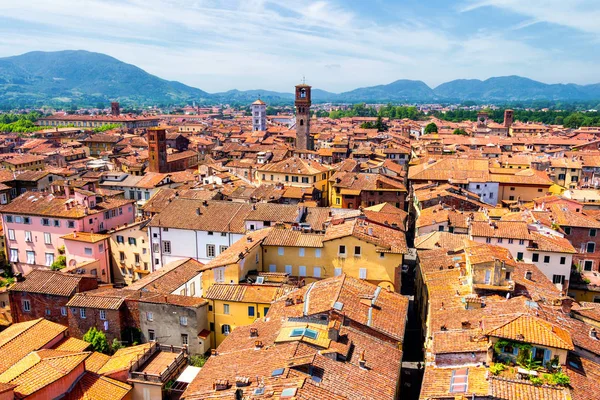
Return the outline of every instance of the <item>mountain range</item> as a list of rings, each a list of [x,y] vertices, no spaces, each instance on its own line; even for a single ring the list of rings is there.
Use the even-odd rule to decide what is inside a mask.
[[[116,101],[132,105],[180,105],[189,104],[193,101],[200,104],[212,104],[225,103],[248,104],[259,97],[271,105],[289,104],[293,103],[293,93],[258,90],[233,90],[212,94],[176,81],[169,81],[150,74],[138,67],[118,60],[108,55],[79,50],[68,50],[55,52],[36,51],[16,56],[0,58],[0,102],[1,106],[81,105],[92,105]],[[312,98],[314,102],[338,102],[343,103],[372,102],[458,102],[467,101],[500,103],[542,100],[567,102],[600,100],[600,84],[581,85],[573,84],[548,84],[517,76],[491,77],[485,80],[461,79],[450,81],[433,88],[421,81],[401,79],[388,84],[359,88],[341,93],[333,93],[313,87]]]

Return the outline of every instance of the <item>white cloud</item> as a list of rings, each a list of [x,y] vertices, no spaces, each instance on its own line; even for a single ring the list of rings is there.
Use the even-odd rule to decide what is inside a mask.
[[[501,32],[486,35],[474,33],[466,39],[459,39],[445,26],[437,27],[426,14],[422,19],[401,20],[384,23],[352,10],[343,1],[251,0],[226,1],[208,0],[109,0],[25,0],[20,2],[0,1],[0,15],[12,15],[12,24],[0,24],[0,55],[6,56],[33,50],[83,49],[105,53],[142,68],[165,79],[178,80],[211,92],[232,89],[253,89],[288,90],[305,75],[313,86],[332,91],[344,91],[357,87],[391,82],[397,79],[420,79],[433,86],[447,80],[463,77],[485,77],[517,73],[535,78],[558,75],[564,65],[572,66],[572,62],[556,58],[550,50],[532,47],[523,41],[506,39]],[[542,12],[512,0],[490,0],[483,2],[469,2],[462,12],[486,6],[507,8],[526,16],[531,23],[548,19]],[[592,76],[593,67],[582,63],[581,79]],[[540,62],[553,64],[552,73],[539,68]],[[513,30],[523,26],[513,24]],[[538,4],[542,0],[530,0]]]

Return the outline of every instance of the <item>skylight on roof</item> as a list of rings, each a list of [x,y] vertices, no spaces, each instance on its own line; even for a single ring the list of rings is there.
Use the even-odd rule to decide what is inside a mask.
[[[284,368],[279,368],[272,371],[272,377],[275,377],[283,375],[284,371]]]
[[[281,397],[292,397],[296,395],[297,388],[285,388],[281,393]]]
[[[342,302],[335,302],[333,306],[334,309],[338,311],[341,311],[344,305]]]
[[[466,393],[468,385],[468,368],[463,368],[461,369],[453,370],[450,385],[450,393]]]
[[[255,387],[253,394],[256,395],[261,395],[265,393],[265,388],[263,387],[257,387],[256,389]]]
[[[318,337],[318,332],[314,330],[307,328],[294,328],[290,333],[290,337],[306,336],[307,337],[314,340]]]

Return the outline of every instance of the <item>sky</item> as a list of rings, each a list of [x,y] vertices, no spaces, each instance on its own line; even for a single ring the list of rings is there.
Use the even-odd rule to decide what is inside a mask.
[[[592,0],[230,0],[0,0],[0,57],[16,55],[30,51],[83,50],[105,53],[168,80],[176,80],[212,93],[234,89],[263,89],[289,92],[303,77],[314,87],[334,92],[341,92],[360,87],[389,83],[399,79],[421,80],[432,87],[453,79],[485,79],[493,76],[520,75],[548,83],[599,83],[600,40],[600,0]]]

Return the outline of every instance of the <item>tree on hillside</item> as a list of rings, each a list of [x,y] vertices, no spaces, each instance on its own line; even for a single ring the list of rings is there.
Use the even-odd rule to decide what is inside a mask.
[[[91,327],[86,333],[83,337],[83,340],[91,344],[94,350],[101,353],[108,354],[109,350],[109,344],[105,334],[101,331],[94,327]]]
[[[425,127],[425,134],[436,133],[438,132],[438,128],[436,124],[432,122]]]

